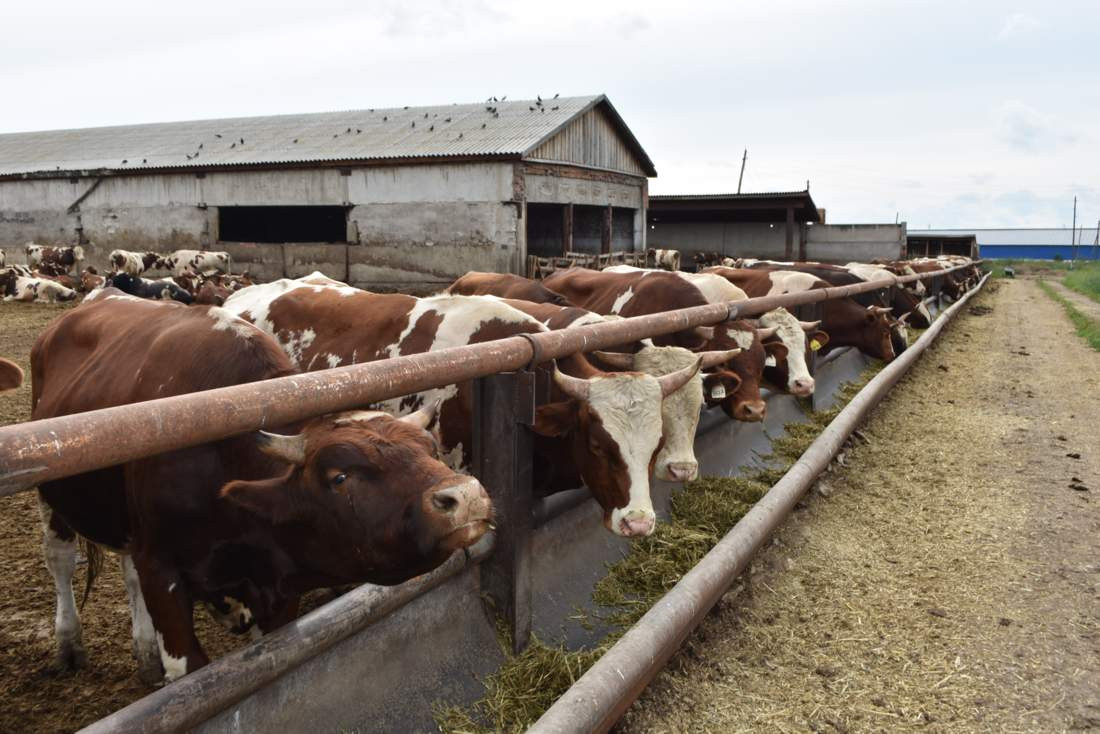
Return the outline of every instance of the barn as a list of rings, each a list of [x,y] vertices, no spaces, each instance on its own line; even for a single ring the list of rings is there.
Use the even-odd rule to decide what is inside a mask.
[[[745,257],[832,262],[869,261],[876,258],[898,258],[904,254],[906,229],[905,223],[875,224],[826,224],[824,209],[818,208],[808,190],[783,192],[755,192],[751,193],[652,195],[647,212],[649,247],[677,249],[687,264],[696,252],[712,252],[728,257]]]
[[[444,105],[149,124],[0,135],[0,244],[17,263],[24,242],[58,245],[83,244],[88,264],[104,265],[111,249],[156,250],[195,248],[228,250],[235,271],[247,269],[260,278],[295,277],[318,269],[332,277],[374,290],[428,291],[470,270],[525,273],[527,256],[644,250],[648,177],[657,175],[651,160],[605,95]]]

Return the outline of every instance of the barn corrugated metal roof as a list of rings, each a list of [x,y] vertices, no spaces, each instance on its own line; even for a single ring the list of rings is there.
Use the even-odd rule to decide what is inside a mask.
[[[776,192],[721,193],[717,194],[650,194],[649,199],[654,200],[690,200],[755,199],[800,197],[809,197],[808,189],[798,191]]]
[[[653,169],[651,161],[604,95],[578,97],[380,109],[147,124],[6,134],[0,135],[0,177],[69,175],[75,172],[101,174],[232,167],[267,167],[294,164],[478,158],[521,158],[594,106],[603,104],[613,122],[648,171]]]

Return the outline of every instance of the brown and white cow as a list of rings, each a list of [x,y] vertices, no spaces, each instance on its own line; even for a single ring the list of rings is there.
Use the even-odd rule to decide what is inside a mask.
[[[571,268],[553,273],[543,281],[545,285],[580,306],[600,314],[629,317],[709,304],[708,300],[699,289],[682,278],[681,274],[658,271],[640,271],[619,273],[608,270],[596,271],[580,268]],[[730,320],[712,327],[702,327],[653,338],[653,343],[659,346],[679,346],[695,351],[724,351],[739,347],[742,352],[726,364],[726,368],[736,374],[740,381],[738,386],[719,400],[723,409],[732,419],[753,422],[762,421],[766,416],[766,404],[760,393],[760,382],[767,357],[784,358],[785,350],[782,344],[764,346],[763,339],[774,336],[775,330],[759,329],[745,320]]]
[[[106,278],[99,274],[98,270],[93,266],[89,266],[81,273],[78,290],[85,293],[89,293],[97,288],[101,287],[105,284]]]
[[[123,569],[133,615],[134,646],[143,679],[177,678],[209,662],[192,626],[193,604],[210,604],[216,617],[235,632],[272,630],[296,616],[297,598],[310,589],[362,582],[394,584],[428,571],[486,533],[491,517],[490,499],[476,479],[455,473],[437,459],[438,447],[426,429],[434,411],[430,408],[399,420],[381,413],[343,413],[310,420],[292,434],[259,432],[172,452],[41,484],[47,565],[54,576],[58,600],[56,623],[59,663],[70,668],[86,662],[72,589],[77,534],[123,554]],[[294,366],[269,335],[222,309],[140,300],[109,289],[51,323],[32,348],[33,419],[41,419],[294,374]]]
[[[123,272],[135,277],[154,267],[160,258],[160,254],[150,251],[138,252],[117,249],[110,252],[108,259],[110,264],[116,271]]]
[[[821,301],[822,319],[819,323],[824,332],[810,331],[811,324],[805,324],[813,349],[815,340],[823,353],[842,346],[851,346],[872,357],[889,362],[896,356],[892,341],[893,329],[884,307],[861,305],[850,297]],[[792,293],[827,288],[830,283],[809,273],[791,270],[738,269],[715,267],[706,271],[727,279],[754,297]]]
[[[179,276],[185,273],[208,274],[215,272],[229,273],[230,267],[230,255],[226,252],[220,252],[200,250],[182,249],[173,252],[158,259],[153,267],[170,271],[173,276]]]
[[[5,301],[32,302],[42,303],[74,300],[78,295],[75,290],[65,286],[53,279],[38,276],[34,274],[25,267],[16,265],[0,270],[0,293]]]
[[[512,274],[471,271],[460,277],[443,292],[452,295],[480,296],[489,295],[505,298],[516,299],[533,303],[546,303],[561,306],[571,306],[564,297],[544,287],[540,282]]]
[[[658,479],[677,482],[690,481],[698,477],[698,462],[694,453],[694,440],[705,396],[721,390],[721,397],[739,387],[740,379],[726,369],[705,376],[700,372],[661,402],[663,441],[654,465],[654,474]],[[724,352],[704,352],[698,355],[681,347],[653,345],[648,339],[639,343],[623,346],[623,351],[600,351],[590,354],[601,366],[615,370],[634,371],[660,377],[688,368],[702,356],[701,371],[717,368],[740,354],[740,347]],[[544,303],[537,304],[515,299],[501,299],[507,304],[533,317],[552,330],[571,328],[604,322],[608,318],[583,309]]]
[[[15,363],[0,357],[0,392],[11,390],[17,388],[22,384],[23,376],[22,370]]]
[[[285,279],[244,289],[230,296],[225,307],[269,332],[299,366],[308,371],[413,354],[547,330],[538,320],[493,298],[443,295],[423,299],[400,294],[376,294],[341,285],[317,273],[298,280]],[[648,536],[656,524],[649,488],[649,473],[661,443],[661,405],[664,399],[693,377],[699,363],[660,378],[640,373],[604,372],[579,355],[559,360],[553,376],[558,392],[553,402],[539,407],[534,427],[537,491],[547,494],[586,485],[603,508],[606,527],[622,536]],[[385,402],[380,407],[396,414],[440,400],[439,435],[451,465],[462,470],[469,466],[473,433],[472,386],[468,381]]]
[[[27,257],[28,266],[33,269],[42,264],[63,268],[60,272],[69,273],[74,266],[79,267],[79,263],[84,259],[84,252],[82,246],[60,247],[52,247],[36,245],[32,242],[27,244],[24,249]]]
[[[680,251],[672,249],[657,249],[651,248],[647,250],[647,265],[656,269],[671,271],[679,271],[681,267],[681,255]]]

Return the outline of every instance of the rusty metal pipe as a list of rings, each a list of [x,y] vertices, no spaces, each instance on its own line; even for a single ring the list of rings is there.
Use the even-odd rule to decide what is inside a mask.
[[[629,631],[561,696],[529,730],[527,734],[566,734],[608,731],[693,631],[774,530],[785,520],[794,506],[842,447],[847,438],[935,339],[942,330],[986,281],[989,275],[942,314],[910,348],[883,369],[851,401],[762,499],[733,527],[719,543],[634,625]]]
[[[792,306],[881,289],[881,284],[863,283],[812,291],[694,307],[581,327],[540,333],[337,368],[1,427],[0,432],[0,497],[31,489],[40,483],[265,428],[278,427],[318,415],[358,407],[436,387],[521,368],[536,358],[540,361],[600,349],[735,318],[763,313],[779,306]],[[937,275],[928,273],[904,277],[915,279]]]

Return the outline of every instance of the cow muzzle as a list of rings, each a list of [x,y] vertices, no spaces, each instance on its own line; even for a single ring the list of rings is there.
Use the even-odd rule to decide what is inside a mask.
[[[745,422],[760,422],[765,420],[767,411],[766,403],[762,400],[756,401],[744,401],[737,404],[734,410],[734,419]]]
[[[662,480],[676,482],[684,482],[694,480],[698,475],[698,465],[697,461],[677,461],[675,462],[669,462],[663,465],[659,465],[656,472],[657,478]]]
[[[815,386],[815,381],[811,376],[804,378],[799,378],[791,381],[790,388],[790,392],[794,395],[800,397],[807,397],[813,394]]]
[[[655,530],[656,518],[653,510],[636,508],[631,510],[616,509],[612,514],[610,528],[615,534],[625,537],[644,537],[650,535]]]
[[[481,538],[490,527],[492,518],[492,505],[488,494],[483,486],[473,477],[464,477],[436,489],[429,494],[425,503],[425,511],[443,531],[444,535],[442,545],[451,550],[467,547]]]

